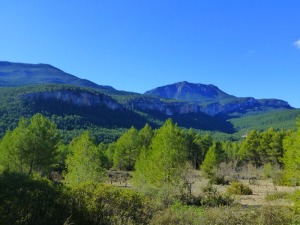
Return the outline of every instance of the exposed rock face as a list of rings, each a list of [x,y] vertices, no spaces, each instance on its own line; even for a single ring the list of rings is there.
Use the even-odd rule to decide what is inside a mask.
[[[259,100],[252,98],[238,98],[224,93],[214,86],[212,85],[195,85],[184,82],[177,86],[181,89],[176,92],[183,96],[184,89],[190,89],[195,86],[199,95],[199,88],[206,93],[206,97],[210,97],[209,101],[203,101],[203,97],[201,101],[185,101],[179,100],[169,101],[163,100],[159,98],[142,95],[133,99],[122,105],[118,103],[110,97],[104,94],[85,91],[57,90],[53,91],[37,92],[23,95],[23,98],[31,100],[37,100],[42,99],[46,101],[52,99],[73,104],[77,106],[93,107],[102,106],[104,105],[110,109],[116,110],[120,110],[124,107],[132,110],[147,111],[156,111],[169,116],[184,114],[201,112],[213,116],[220,114],[227,114],[236,112],[241,113],[245,113],[249,110],[255,110],[276,109],[280,108],[287,109],[291,108],[287,102],[276,99],[263,99]],[[217,96],[222,100],[216,100],[212,101],[213,96]],[[189,94],[197,92],[189,90]]]
[[[77,93],[71,91],[67,91],[63,90],[64,91],[58,91],[40,92],[32,93],[24,95],[23,94],[23,98],[31,100],[35,100],[42,99],[47,100],[52,99],[69,103],[73,104],[77,106],[89,106],[87,107],[94,106],[106,105],[109,109],[117,110],[122,108],[122,106],[115,101],[109,97],[104,95],[91,93],[82,91]]]
[[[183,114],[201,112],[205,113],[209,115],[214,116],[220,114],[226,114],[236,112],[240,112],[242,113],[252,109],[255,110],[262,110],[267,107],[276,108],[291,108],[287,102],[280,100],[263,100],[262,102],[253,98],[248,98],[240,99],[236,102],[231,102],[227,104],[221,104],[218,102],[211,103],[206,106],[202,106],[198,103],[186,102],[163,102],[156,98],[152,98],[137,98],[127,103],[126,106],[129,108],[143,111],[152,110],[158,111],[162,113],[170,116],[176,114]]]
[[[189,83],[185,81],[181,82],[156,88],[149,91],[145,92],[146,95],[150,95],[157,96],[163,98],[169,98],[179,100],[196,102],[207,101],[214,101],[227,98],[230,98],[234,97],[222,91],[217,87],[213,85],[198,84],[190,83]]]
[[[263,99],[259,100],[250,97],[246,98],[239,98],[228,94],[222,91],[217,87],[213,85],[195,84],[189,83],[184,81],[174,84],[156,88],[145,93],[147,95],[157,96],[163,98],[170,98],[186,102],[179,102],[160,105],[161,112],[165,112],[167,115],[180,114],[194,112],[202,112],[212,116],[220,114],[226,114],[236,112],[244,113],[250,110],[263,110],[268,108],[279,109],[277,108],[289,109],[293,108],[285,101],[276,99]],[[136,102],[135,107],[138,107],[145,110],[147,107]]]

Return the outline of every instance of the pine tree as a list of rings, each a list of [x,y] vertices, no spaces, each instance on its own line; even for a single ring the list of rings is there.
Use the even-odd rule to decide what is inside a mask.
[[[210,178],[215,174],[215,170],[222,160],[224,160],[224,155],[225,155],[224,151],[220,142],[215,142],[209,149],[201,166],[201,171],[202,171]]]
[[[138,131],[133,127],[132,127],[124,133],[117,141],[116,143],[116,147],[113,155],[113,159],[114,167],[121,170],[133,170],[134,168],[135,163],[139,155],[140,151],[140,149],[138,145]]]
[[[182,169],[187,161],[188,154],[187,143],[184,135],[178,127],[178,126],[173,124],[172,120],[168,119],[165,123],[156,133],[152,141],[149,153],[143,150],[136,165],[136,171],[133,175],[136,184],[141,185],[149,185],[153,187],[158,188],[165,186],[174,186],[179,185],[182,172]]]
[[[0,152],[1,158],[0,163],[3,169],[14,172],[26,173],[30,175],[36,172],[41,174],[49,171],[55,162],[57,153],[58,145],[60,141],[60,137],[55,124],[40,114],[37,114],[31,118],[29,126],[24,118],[20,120],[18,125],[12,132],[8,131],[1,141],[0,148]]]
[[[102,156],[95,144],[93,139],[91,138],[89,133],[85,132],[80,136],[72,140],[69,146],[69,150],[71,153],[67,156],[66,163],[66,171],[64,172],[64,176],[66,185],[70,186],[74,186],[80,183],[88,181],[101,182],[105,179],[105,170],[102,166],[102,162],[101,160]]]

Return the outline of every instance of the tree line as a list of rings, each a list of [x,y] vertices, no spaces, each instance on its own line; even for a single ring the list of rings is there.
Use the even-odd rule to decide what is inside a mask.
[[[41,216],[52,212],[40,210],[38,215],[33,213],[36,209],[33,205],[40,201],[50,201],[51,207],[57,204],[66,209],[59,211],[53,210],[53,215],[61,218],[57,224],[64,220],[69,220],[78,224],[116,224],[121,221],[136,224],[147,224],[151,219],[154,210],[149,202],[153,198],[159,199],[161,205],[168,206],[179,200],[185,199],[189,204],[195,201],[190,199],[192,182],[191,170],[200,170],[210,179],[216,182],[224,182],[227,174],[233,171],[237,172],[246,165],[251,165],[255,168],[262,168],[266,171],[275,171],[280,171],[280,183],[287,185],[298,185],[300,181],[300,171],[299,167],[300,159],[300,128],[297,132],[271,129],[264,131],[251,131],[244,140],[237,142],[226,141],[222,142],[216,141],[208,134],[202,135],[191,129],[182,129],[169,118],[159,129],[154,129],[147,124],[140,130],[132,127],[126,131],[114,142],[107,144],[102,142],[98,144],[88,131],[81,134],[68,143],[64,143],[56,125],[41,114],[36,114],[29,120],[22,118],[15,129],[6,132],[0,143],[0,180],[2,189],[0,197],[5,203],[0,209],[3,221],[13,220],[13,215],[19,215],[18,222],[9,224],[37,224]],[[108,185],[108,171],[129,171],[132,177],[133,190],[120,189]],[[117,211],[120,217],[113,217]],[[15,199],[11,189],[17,194]],[[25,201],[30,202],[30,208]]]

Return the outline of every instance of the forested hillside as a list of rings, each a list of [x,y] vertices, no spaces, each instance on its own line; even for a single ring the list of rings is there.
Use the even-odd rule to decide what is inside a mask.
[[[1,63],[0,70],[1,85],[5,86],[0,89],[0,224],[34,225],[39,224],[89,224],[94,225],[111,224],[115,225],[146,224],[156,225],[165,224],[299,224],[299,193],[294,191],[300,183],[299,158],[299,132],[300,124],[295,123],[300,111],[292,108],[284,101],[275,99],[259,100],[252,98],[239,98],[229,95],[212,85],[209,86],[184,82],[157,91],[162,95],[167,90],[166,96],[154,96],[153,93],[143,94],[119,91],[110,87],[97,85],[80,79],[47,65],[36,65]],[[279,198],[285,202],[265,209],[262,205],[252,208],[238,200],[236,196],[257,195],[252,189],[257,181],[270,182],[274,185],[275,192],[265,196],[271,199]],[[277,186],[294,186],[293,192],[283,193],[277,192]],[[257,215],[249,220],[249,214]]]
[[[191,127],[202,132],[207,131],[222,140],[228,138],[235,139],[239,139],[253,129],[263,130],[273,126],[276,129],[296,129],[295,119],[299,114],[299,110],[275,110],[264,113],[258,111],[255,115],[247,114],[240,118],[229,119],[223,115],[215,116],[210,116],[204,113],[198,112],[174,113],[171,115],[165,113],[154,108],[148,109],[136,106],[137,101],[139,105],[144,104],[175,104],[172,100],[155,99],[138,94],[104,89],[95,89],[64,85],[42,85],[18,87],[1,88],[0,93],[0,136],[2,137],[7,129],[14,129],[22,116],[28,118],[32,116],[36,113],[41,113],[56,123],[65,142],[70,140],[85,130],[89,130],[98,143],[102,141],[107,143],[117,139],[124,131],[124,130],[133,126],[140,129],[146,122],[155,128],[160,127],[167,118],[172,118],[179,126],[188,129]]]
[[[32,116],[36,113],[41,113],[49,118],[56,123],[62,134],[65,140],[69,140],[79,134],[84,130],[89,130],[99,143],[101,141],[109,142],[116,139],[125,129],[134,126],[140,129],[146,122],[155,127],[160,126],[169,116],[154,110],[149,110],[143,111],[131,109],[124,102],[130,101],[133,95],[125,94],[127,95],[118,94],[118,91],[109,92],[109,96],[106,91],[95,89],[90,89],[73,86],[63,85],[39,85],[37,86],[29,86],[9,88],[1,88],[0,93],[0,119],[1,117],[0,131],[2,137],[6,130],[15,128],[21,116],[28,118]],[[233,132],[232,125],[221,118],[209,116],[203,113],[189,113],[184,115],[175,114],[171,117],[183,127],[193,127],[197,129],[221,131],[231,133]]]
[[[133,127],[126,130],[115,142],[97,144],[88,131],[72,139],[65,145],[55,123],[40,114],[36,114],[29,119],[21,118],[16,128],[7,131],[0,143],[0,203],[0,224],[101,224],[174,224],[174,220],[179,224],[235,224],[239,220],[241,224],[299,224],[299,192],[288,194],[293,203],[292,207],[280,205],[267,208],[261,207],[241,209],[233,206],[235,195],[252,195],[253,191],[244,183],[237,180],[271,179],[275,187],[279,185],[298,186],[300,182],[299,157],[299,139],[300,122],[298,122],[298,131],[276,131],[271,128],[265,131],[251,130],[245,139],[237,142],[226,141],[222,142],[216,141],[209,135],[200,135],[192,129],[186,130],[182,129],[170,119],[166,120],[163,125],[154,129],[146,123],[140,130]],[[209,183],[203,187],[201,194],[194,194],[194,184],[199,179],[208,179]],[[227,193],[220,193],[214,187],[215,183],[227,186]],[[194,176],[193,171],[201,170],[201,177]],[[256,217],[251,217],[251,223],[248,220],[249,213],[255,213]],[[221,216],[223,222],[217,222]],[[125,185],[120,187],[119,182]]]

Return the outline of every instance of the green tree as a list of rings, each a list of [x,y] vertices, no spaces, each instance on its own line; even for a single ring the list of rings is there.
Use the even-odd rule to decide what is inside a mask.
[[[188,159],[191,163],[192,164],[194,169],[198,169],[199,165],[198,163],[201,155],[200,148],[199,144],[201,136],[196,134],[193,129],[190,128],[186,134],[186,138],[188,151]]]
[[[58,145],[60,141],[60,137],[55,124],[40,114],[37,114],[31,118],[29,126],[24,118],[20,119],[19,124],[12,132],[8,131],[2,140],[0,146],[1,158],[0,162],[3,169],[8,171],[26,173],[31,175],[35,172],[41,173],[45,173],[49,171],[54,163],[56,158]]]
[[[106,157],[107,155],[108,163],[108,168],[112,168],[113,166],[113,157],[115,150],[116,146],[116,142],[111,142],[113,143],[108,144],[108,146],[105,152]]]
[[[151,127],[147,124],[138,132],[138,144],[140,148],[145,147],[147,150],[150,146],[151,142],[154,135],[154,133]]]
[[[200,153],[198,161],[198,168],[201,165],[210,147],[214,144],[213,141],[212,137],[208,134],[207,134],[203,136],[197,135],[194,141],[199,147],[200,149]]]
[[[133,127],[132,127],[124,133],[116,142],[116,146],[113,157],[114,167],[121,170],[133,170],[134,168],[135,163],[139,155],[140,151],[140,149],[138,145],[138,131]]]
[[[255,130],[251,130],[246,139],[242,144],[241,149],[240,147],[239,153],[241,160],[244,160],[253,164],[256,166],[261,166],[262,162],[261,163],[260,156],[258,150],[260,146],[260,141],[261,133]]]
[[[29,165],[29,175],[34,171],[40,172],[44,172],[48,170],[55,162],[55,156],[57,155],[57,151],[58,145],[61,139],[59,135],[58,130],[55,124],[41,114],[37,114],[31,118],[30,123],[27,129],[27,139],[26,141],[28,146],[25,150],[27,164]]]
[[[69,145],[69,149],[70,153],[67,157],[66,162],[66,171],[64,172],[64,176],[66,185],[70,186],[74,186],[78,184],[84,182],[89,181],[102,182],[105,178],[105,170],[102,166],[102,155],[99,151],[89,133],[85,132],[80,136],[71,141]]]
[[[284,150],[282,161],[284,165],[284,180],[285,184],[290,185],[299,185],[300,183],[300,131],[300,119],[298,119],[297,122],[298,127],[298,131],[290,134],[285,138],[283,142]]]
[[[25,174],[3,172],[5,173],[0,174],[0,224],[7,225],[5,224],[32,225],[40,224],[47,225],[60,225],[64,223],[71,214],[70,207],[68,207],[68,199],[62,186],[56,186],[47,179],[36,176],[29,176]]]
[[[168,119],[165,123],[156,133],[152,141],[149,152],[142,151],[139,159],[136,165],[136,171],[133,175],[136,184],[141,185],[149,185],[155,188],[160,188],[164,186],[179,186],[181,177],[182,170],[187,161],[188,155],[187,142],[185,136],[175,123],[173,124],[172,120]]]
[[[268,157],[269,157],[269,161],[273,164],[277,164],[282,165],[281,160],[281,159],[283,156],[284,149],[283,145],[283,141],[285,137],[286,137],[288,132],[282,131],[282,130],[277,132],[273,135],[271,144],[270,145],[271,148],[269,149],[272,151],[267,151]]]
[[[212,178],[215,174],[215,170],[222,160],[224,160],[224,152],[222,146],[223,145],[219,142],[215,142],[209,149],[201,166],[201,171],[202,171],[208,176],[206,177]]]

